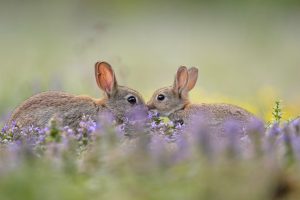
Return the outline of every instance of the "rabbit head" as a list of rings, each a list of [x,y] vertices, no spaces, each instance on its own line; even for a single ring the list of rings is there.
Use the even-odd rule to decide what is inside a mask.
[[[104,91],[105,95],[105,99],[100,101],[105,103],[105,105],[118,119],[122,119],[125,115],[131,111],[136,108],[144,108],[145,112],[146,110],[145,102],[140,94],[136,91],[127,87],[118,85],[114,72],[112,68],[108,63],[104,62],[97,62],[95,65],[95,74],[97,83],[100,89]]]
[[[147,104],[148,108],[152,110],[156,110],[160,114],[163,116],[168,116],[174,112],[183,108],[190,103],[189,99],[188,94],[194,87],[197,81],[198,75],[198,69],[194,67],[187,69],[184,65],[178,68],[173,85],[168,87],[161,88],[154,92],[153,96]]]

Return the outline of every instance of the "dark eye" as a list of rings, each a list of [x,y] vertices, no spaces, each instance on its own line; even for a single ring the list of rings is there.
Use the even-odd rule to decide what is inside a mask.
[[[136,98],[133,96],[129,96],[127,99],[128,102],[133,105],[134,104],[136,103]]]
[[[157,100],[162,101],[166,98],[165,97],[163,94],[159,94],[157,97]]]

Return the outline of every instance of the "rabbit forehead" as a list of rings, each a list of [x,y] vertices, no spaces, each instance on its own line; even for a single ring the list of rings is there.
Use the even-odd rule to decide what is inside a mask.
[[[130,95],[134,96],[140,100],[138,101],[144,104],[145,103],[143,98],[141,94],[135,90],[130,88],[128,88],[124,86],[119,86],[118,89],[117,97],[119,97],[123,99],[124,98],[129,95]]]
[[[160,94],[163,94],[169,96],[169,95],[173,95],[172,89],[171,85],[170,87],[164,87],[159,89],[154,92],[154,96],[156,96]]]

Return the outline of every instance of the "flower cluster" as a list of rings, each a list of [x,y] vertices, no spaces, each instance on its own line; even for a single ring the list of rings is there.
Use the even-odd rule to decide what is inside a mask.
[[[116,125],[114,118],[109,115],[100,116],[98,121],[94,121],[90,116],[83,116],[81,121],[75,129],[67,126],[62,126],[60,119],[51,119],[48,126],[43,128],[35,127],[31,126],[27,127],[19,127],[17,123],[8,124],[3,127],[0,136],[0,143],[2,148],[13,148],[21,150],[25,148],[33,155],[40,156],[59,153],[61,156],[65,152],[73,152],[79,157],[99,145],[99,148],[104,145],[105,151],[112,148],[123,153],[120,159],[126,159],[134,154],[144,154],[150,156],[149,162],[154,163],[161,164],[162,160],[165,166],[170,166],[176,163],[195,159],[199,156],[212,160],[217,160],[226,158],[231,159],[251,160],[261,157],[266,158],[266,160],[276,160],[281,165],[296,163],[300,160],[300,119],[296,119],[281,125],[275,122],[267,128],[259,121],[254,120],[249,125],[247,134],[241,133],[242,127],[238,121],[229,121],[224,124],[225,136],[221,136],[213,131],[209,126],[199,119],[193,123],[187,125],[173,122],[161,117],[156,112],[149,112],[147,116],[142,116],[138,111],[137,115],[131,114],[129,119],[125,119],[122,124]]]
[[[100,179],[127,182],[126,176],[140,184],[141,174],[147,177],[147,181],[156,185],[158,180],[165,184],[176,181],[179,176],[180,188],[185,186],[180,181],[189,180],[195,176],[195,184],[200,188],[199,181],[207,172],[212,185],[219,184],[219,180],[213,181],[216,173],[225,178],[229,175],[221,170],[230,168],[232,174],[236,174],[242,178],[245,174],[241,174],[246,168],[250,172],[267,166],[270,172],[279,173],[284,173],[273,169],[285,169],[291,165],[294,169],[298,169],[300,158],[300,118],[295,120],[280,124],[276,122],[266,127],[259,121],[253,120],[247,128],[247,133],[243,133],[243,128],[239,121],[229,121],[224,124],[224,131],[225,135],[221,135],[199,118],[188,124],[175,123],[161,117],[157,113],[149,112],[147,116],[131,113],[121,124],[117,124],[114,118],[108,113],[99,117],[99,121],[94,121],[90,116],[83,116],[78,126],[74,128],[62,125],[62,120],[55,118],[51,119],[48,126],[43,128],[35,127],[21,127],[16,123],[8,124],[3,127],[0,136],[0,178],[25,166],[29,166],[35,175],[35,170],[44,169],[53,170],[63,176],[70,174],[76,177],[81,177],[83,173],[96,189]],[[269,175],[264,173],[257,176],[268,176],[268,180],[274,180],[273,174]],[[251,176],[242,182],[251,180]],[[168,173],[170,177],[161,176]],[[118,184],[126,188],[126,184]],[[283,184],[280,178],[278,184]],[[186,191],[178,189],[177,192]],[[264,188],[270,188],[269,184]],[[240,184],[235,187],[243,186]],[[90,183],[80,185],[89,185]]]
[[[183,124],[172,122],[160,117],[156,112],[149,112],[147,117],[143,118],[139,115],[133,121],[125,120],[123,124],[116,126],[105,126],[105,124],[114,124],[112,117],[101,117],[98,122],[94,121],[88,116],[83,116],[81,121],[75,130],[67,126],[61,127],[58,119],[52,119],[47,127],[42,128],[30,126],[20,128],[15,122],[9,125],[8,124],[3,127],[0,136],[0,142],[2,146],[11,144],[24,145],[28,146],[32,149],[40,149],[41,145],[45,150],[49,144],[58,143],[68,144],[76,140],[78,147],[86,147],[89,143],[93,143],[99,135],[109,132],[118,136],[121,141],[132,138],[132,132],[135,131],[135,137],[142,135],[147,135],[150,139],[148,144],[150,151],[157,151],[160,149],[164,151],[173,145],[177,147],[170,153],[179,155],[173,155],[173,157],[182,157],[183,152],[191,152],[193,148],[199,149],[203,155],[211,156],[216,156],[221,153],[227,152],[234,157],[242,156],[247,157],[255,156],[257,154],[268,155],[277,152],[291,159],[300,160],[300,118],[280,126],[277,122],[266,129],[262,123],[258,121],[253,121],[248,128],[248,134],[241,136],[240,130],[241,130],[239,122],[230,121],[223,126],[227,135],[225,137],[216,139],[216,134],[212,132],[207,125],[197,122],[192,126],[187,126]]]
[[[2,129],[0,136],[0,144],[10,144],[15,142],[18,143],[24,143],[29,144],[34,146],[37,145],[41,144],[45,142],[46,134],[50,130],[49,127],[41,128],[32,126],[20,128],[15,121],[12,124],[8,125],[6,123]]]

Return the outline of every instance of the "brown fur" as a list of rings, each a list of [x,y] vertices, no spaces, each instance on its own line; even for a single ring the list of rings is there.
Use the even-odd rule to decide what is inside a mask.
[[[230,121],[234,121],[238,122],[241,126],[241,133],[245,133],[250,122],[254,120],[260,120],[255,116],[251,113],[240,107],[234,105],[221,103],[215,104],[191,104],[188,96],[188,92],[193,89],[197,80],[198,75],[198,71],[195,67],[188,70],[186,67],[180,67],[175,77],[174,85],[173,86],[161,88],[154,92],[153,96],[147,104],[149,109],[153,109],[158,111],[161,115],[169,117],[173,121],[181,121],[188,124],[192,120],[201,120],[209,127],[215,132],[220,135],[224,135],[224,126],[226,122]],[[166,98],[162,101],[159,101],[157,98],[159,94],[163,94]],[[187,78],[192,77],[192,79],[184,80],[187,74],[188,74]]]
[[[23,103],[14,111],[9,120],[8,123],[12,123],[14,121],[21,127],[33,125],[33,126],[42,127],[46,126],[49,121],[53,116],[61,119],[63,126],[68,126],[72,128],[77,128],[83,115],[91,116],[95,121],[100,113],[111,112],[118,122],[122,122],[126,113],[131,110],[135,106],[139,105],[143,106],[145,103],[140,94],[136,91],[126,87],[117,85],[117,82],[113,71],[109,64],[104,62],[98,62],[95,67],[97,83],[102,90],[105,91],[106,97],[102,99],[96,99],[86,96],[77,96],[63,92],[51,91],[45,92],[32,96]],[[125,97],[129,95],[136,97],[137,101],[136,105],[131,105]],[[103,73],[106,69],[107,72]],[[102,74],[98,73],[99,70]]]

